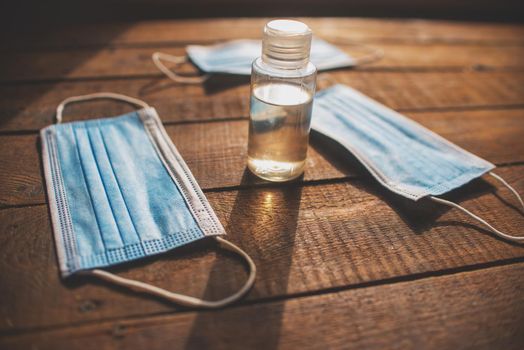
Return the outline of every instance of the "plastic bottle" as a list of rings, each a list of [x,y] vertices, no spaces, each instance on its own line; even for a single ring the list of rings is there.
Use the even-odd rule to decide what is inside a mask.
[[[251,81],[250,117],[248,151],[248,167],[255,175],[270,181],[287,181],[295,178],[303,174],[307,153],[313,100],[316,82],[316,67],[309,61],[312,33],[308,26],[301,22],[290,20],[274,20],[265,25],[262,46],[262,56],[253,61]]]

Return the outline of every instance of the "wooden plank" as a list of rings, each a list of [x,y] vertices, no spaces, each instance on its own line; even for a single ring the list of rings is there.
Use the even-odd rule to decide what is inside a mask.
[[[252,256],[258,267],[257,281],[248,299],[252,301],[301,293],[316,293],[325,290],[390,279],[524,257],[522,246],[509,244],[492,237],[457,210],[451,210],[428,201],[413,202],[393,195],[376,184],[368,177],[359,181],[310,186],[284,186],[208,193],[207,197],[228,232],[228,239],[238,244]],[[5,333],[42,327],[73,325],[89,321],[172,312],[173,306],[110,287],[104,283],[81,277],[64,282],[59,279],[51,231],[46,205],[0,210],[0,328]],[[116,273],[184,293],[214,299],[225,296],[242,284],[245,274],[237,261],[210,254],[210,242],[202,242],[148,259],[111,269]],[[516,208],[516,202],[509,191],[489,179],[470,184],[450,197],[494,224],[503,231],[516,232],[524,225],[524,218]],[[524,166],[511,166],[496,171],[521,193],[524,189]]]
[[[88,48],[84,49],[34,52],[20,52],[6,53],[0,57],[0,81],[25,81],[98,78],[160,76],[160,72],[153,64],[151,60],[151,54],[157,50],[179,56],[186,54],[184,46],[170,47],[155,46],[144,48]],[[420,70],[434,70],[453,69],[457,70],[472,69],[520,69],[524,68],[524,62],[521,58],[524,54],[524,46],[512,45],[500,46],[470,45],[418,44],[379,43],[372,46],[384,51],[385,55],[383,59],[371,64],[358,67],[359,70],[390,70],[401,69],[405,71],[409,69]],[[361,57],[365,52],[360,48],[344,44],[345,40],[339,39],[340,43],[334,42],[343,50],[354,57]],[[193,66],[188,65],[187,71],[196,71]]]
[[[229,18],[225,19],[162,20],[130,22],[67,25],[55,28],[51,27],[35,32],[30,29],[17,28],[16,36],[5,35],[4,43],[2,50],[46,48],[53,47],[57,48],[87,46],[125,46],[148,45],[162,43],[193,43],[212,42],[237,38],[241,35],[245,38],[260,38],[263,26],[270,18]],[[302,18],[313,30],[315,34],[328,39],[342,38],[370,42],[394,41],[399,42],[429,42],[501,44],[506,43],[523,43],[524,26],[516,24],[501,24],[474,22],[433,21],[412,19],[316,18]]]
[[[452,349],[461,348],[518,350],[524,346],[524,295],[521,287],[524,282],[524,263],[510,265],[386,285],[382,285],[233,308],[211,312],[193,312],[127,320],[119,320],[62,329],[38,332],[26,335],[0,338],[0,344],[9,349],[112,349],[116,348],[135,349],[164,349],[167,343],[171,349],[382,349]]]
[[[46,83],[0,86],[0,131],[37,130],[52,123],[57,104],[66,97],[101,91],[113,91],[141,98],[156,108],[164,122],[180,122],[210,120],[235,117],[247,117],[249,105],[249,77],[216,76],[206,85],[177,85],[164,78],[142,79],[118,79],[95,81]],[[336,82],[349,85],[396,110],[424,110],[442,108],[476,108],[524,104],[524,72],[384,72],[339,71],[321,74],[318,81],[319,90]],[[125,104],[114,102],[91,102],[69,107],[66,112],[65,120],[70,120],[115,115],[133,110]]]
[[[208,190],[219,188],[262,183],[263,181],[244,174],[246,161],[248,121],[235,121],[210,123],[167,125],[167,131],[191,169],[201,187]],[[472,152],[496,164],[504,164],[524,161],[524,143],[521,138],[524,133],[524,108],[514,110],[498,110],[478,111],[407,113],[409,117]],[[0,152],[3,156],[0,162],[0,206],[36,204],[45,202],[45,196],[37,135],[25,135],[21,136],[0,136]],[[355,162],[346,157],[346,152],[327,141],[319,135],[313,135],[304,181],[333,179],[342,178],[359,174],[360,167],[355,166]]]

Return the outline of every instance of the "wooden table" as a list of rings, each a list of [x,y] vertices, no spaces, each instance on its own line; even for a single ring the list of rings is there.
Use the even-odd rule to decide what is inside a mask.
[[[181,55],[188,43],[213,43],[227,39],[259,37],[265,19],[230,19],[144,22],[132,24],[104,24],[19,34],[3,44],[0,68],[0,349],[252,349],[350,348],[439,349],[522,349],[524,345],[524,247],[497,239],[459,212],[423,201],[414,203],[390,194],[332,144],[313,134],[305,178],[289,184],[270,184],[254,179],[245,169],[249,84],[247,79],[216,75],[207,85],[177,85],[162,77],[149,58],[155,50]],[[243,301],[216,312],[185,309],[86,278],[59,279],[40,161],[38,130],[52,122],[56,105],[67,96],[110,90],[138,97],[156,107],[170,135],[199,182],[228,233],[228,239],[242,246],[254,259],[259,269],[255,287]],[[319,89],[336,82],[347,84],[399,111],[468,150],[500,166],[497,172],[524,194],[524,26],[413,20],[338,19],[305,19],[317,35],[357,55],[353,42],[361,42],[384,49],[386,55],[381,61],[354,69],[320,73]],[[210,242],[202,241],[159,256],[110,269],[117,273],[183,293],[213,299],[228,295],[244,282],[245,272],[236,259],[216,251]],[[510,192],[486,177],[452,193],[449,197],[508,231],[522,234],[524,220]],[[66,120],[114,115],[132,110],[126,104],[105,101],[68,107]]]

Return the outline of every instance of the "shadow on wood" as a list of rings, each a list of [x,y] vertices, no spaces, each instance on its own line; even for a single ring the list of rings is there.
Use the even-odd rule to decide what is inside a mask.
[[[19,116],[22,116],[28,109],[35,108],[41,109],[42,103],[46,96],[52,94],[60,84],[60,80],[56,81],[51,80],[49,84],[40,84],[30,91],[21,95],[19,91],[14,90],[13,96],[5,96],[10,100],[10,104],[8,108],[1,111],[0,116],[0,127],[8,123],[10,119],[15,119]],[[52,29],[40,30],[30,27],[18,30],[15,37],[9,38],[11,43],[15,43],[13,47],[8,48],[7,50],[17,50],[16,44],[23,48],[29,42],[37,42],[44,41],[55,36],[58,32],[62,33],[67,31],[67,27],[54,30]],[[77,32],[75,40],[81,45],[96,38],[97,42],[103,42],[99,50],[104,50],[112,40],[127,30],[133,23],[116,25],[98,34],[91,32]],[[66,76],[77,68],[81,66],[97,55],[97,50],[84,50],[85,54],[69,55],[69,59],[60,61],[58,66],[54,66],[58,70],[62,76]],[[21,67],[18,63],[16,56],[3,54],[0,57],[0,79],[8,73],[11,74],[22,69],[31,69],[29,66]],[[55,62],[41,62],[42,56],[37,53],[30,52],[32,58],[31,62],[37,67],[44,65],[52,66]],[[22,82],[12,83],[14,85],[32,83],[31,79]],[[99,92],[99,90],[85,92],[88,93]],[[62,101],[56,99],[56,106]],[[53,121],[53,117],[49,115],[48,119]],[[128,106],[122,106],[127,108],[121,110],[129,110]],[[113,64],[121,64],[117,62]]]
[[[230,215],[226,230],[228,232],[236,231],[235,236],[256,234],[255,228],[272,227],[272,222],[281,220],[285,217],[285,225],[278,238],[270,241],[276,242],[276,246],[264,247],[256,246],[242,247],[249,251],[256,251],[259,258],[256,262],[259,273],[265,275],[264,270],[271,270],[278,268],[280,283],[263,287],[260,289],[268,289],[277,294],[286,294],[288,277],[291,269],[293,249],[297,226],[302,190],[302,186],[289,185],[284,187],[246,191],[239,191]],[[196,349],[213,348],[217,344],[224,344],[224,338],[235,339],[235,333],[230,328],[229,322],[220,322],[220,314],[212,312],[204,312],[197,315],[185,347],[189,349]],[[263,312],[257,314],[256,324],[264,328],[264,344],[260,348],[273,349],[277,347],[280,334],[284,303],[279,305],[277,309],[260,309],[270,311],[270,315]],[[288,203],[287,207],[284,211],[275,212],[274,201]],[[245,168],[242,184],[251,183],[253,175]],[[216,287],[210,282],[203,298],[209,298]],[[210,281],[220,279],[220,276],[212,277],[218,273],[215,269],[211,271]],[[201,329],[213,329],[212,333],[202,337]],[[251,293],[256,294],[257,283]],[[278,266],[274,261],[278,255]],[[257,242],[257,240],[248,241],[247,239],[243,242]]]

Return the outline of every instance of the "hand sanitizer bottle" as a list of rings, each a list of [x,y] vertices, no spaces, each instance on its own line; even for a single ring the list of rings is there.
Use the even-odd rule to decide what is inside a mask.
[[[275,20],[265,24],[262,46],[262,56],[256,59],[252,64],[248,158],[248,168],[256,175],[266,180],[279,182],[293,179],[301,175],[304,170],[307,153],[312,107],[316,81],[316,68],[309,60],[312,35],[310,28],[302,22],[291,20]]]

